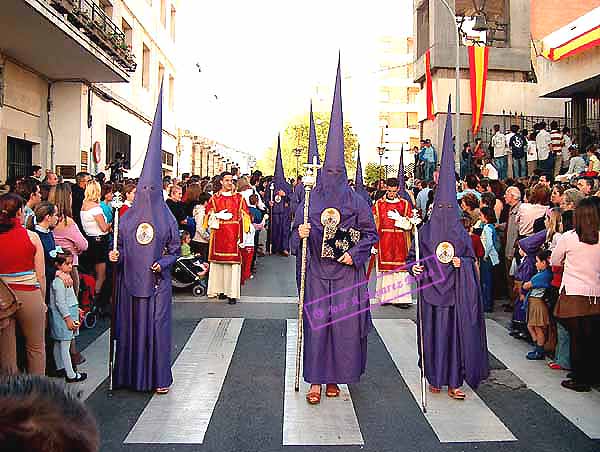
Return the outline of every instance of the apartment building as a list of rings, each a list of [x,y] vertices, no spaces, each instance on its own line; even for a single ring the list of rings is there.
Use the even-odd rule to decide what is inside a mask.
[[[175,110],[176,77],[175,60],[177,2],[173,0],[4,0],[0,6],[0,181],[24,175],[32,164],[39,164],[71,180],[78,171],[101,172],[119,151],[125,155],[131,176],[140,175],[161,81],[163,81],[163,172],[172,175],[177,169],[177,134]]]

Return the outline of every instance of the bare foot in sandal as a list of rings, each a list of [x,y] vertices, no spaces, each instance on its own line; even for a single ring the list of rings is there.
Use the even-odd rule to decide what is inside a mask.
[[[326,387],[326,396],[329,397],[338,397],[340,393],[340,390],[337,384],[327,384]]]
[[[319,404],[321,400],[321,395],[322,387],[321,385],[313,384],[306,395],[306,399],[309,404],[314,405]]]
[[[449,388],[448,393],[449,397],[450,397],[456,400],[465,400],[466,396],[466,394],[458,388]]]

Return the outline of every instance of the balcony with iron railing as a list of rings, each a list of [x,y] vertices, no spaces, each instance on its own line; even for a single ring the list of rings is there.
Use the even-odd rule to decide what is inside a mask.
[[[65,15],[68,21],[83,32],[91,40],[102,49],[121,67],[128,72],[134,72],[137,66],[134,55],[131,48],[127,43],[125,34],[110,18],[102,9],[102,8],[91,0],[47,0],[56,10]]]

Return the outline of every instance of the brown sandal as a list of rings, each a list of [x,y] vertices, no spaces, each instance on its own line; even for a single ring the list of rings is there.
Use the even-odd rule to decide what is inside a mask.
[[[321,400],[322,387],[320,387],[319,392],[312,391],[312,393],[309,389],[309,391],[306,395],[306,399],[309,404],[314,405],[319,404]]]
[[[439,394],[441,391],[441,389],[437,387],[430,385],[429,386],[429,392],[430,392],[434,394]]]
[[[166,387],[162,387],[164,388],[156,388],[155,391],[156,394],[163,395],[168,393],[170,388]]]
[[[448,392],[449,397],[456,400],[465,400],[466,396],[464,392],[457,388],[458,389],[449,389]]]
[[[331,398],[332,397],[338,397],[340,394],[340,390],[337,384],[329,384],[327,385],[326,386],[326,396]]]

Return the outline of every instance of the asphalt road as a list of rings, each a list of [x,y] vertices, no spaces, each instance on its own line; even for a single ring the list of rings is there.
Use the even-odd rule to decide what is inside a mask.
[[[374,306],[372,311],[376,327],[369,336],[367,371],[359,384],[351,385],[340,400],[325,400],[320,406],[307,408],[302,393],[290,392],[286,372],[293,368],[289,353],[291,341],[286,335],[296,319],[294,258],[274,257],[259,258],[258,275],[242,289],[242,300],[236,306],[192,297],[188,290],[175,293],[173,313],[173,354],[175,383],[168,397],[117,390],[111,399],[107,397],[106,366],[101,357],[84,365],[88,373],[95,374],[97,383],[89,383],[81,395],[96,416],[102,434],[102,451],[355,451],[412,451],[583,452],[600,451],[600,393],[574,394],[560,388],[561,374],[549,370],[543,362],[527,363],[522,353],[528,346],[505,335],[506,316],[496,316],[488,321],[488,345],[490,350],[491,376],[466,402],[451,401],[445,394],[430,396],[428,415],[423,415],[415,389],[416,363],[414,357],[414,309],[404,310],[389,306]],[[86,356],[103,357],[106,353],[106,322],[81,333],[79,343]]]

